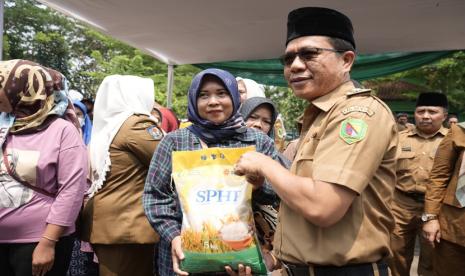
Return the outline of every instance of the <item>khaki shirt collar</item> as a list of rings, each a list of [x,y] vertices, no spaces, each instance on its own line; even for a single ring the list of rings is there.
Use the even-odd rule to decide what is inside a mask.
[[[412,128],[408,135],[408,136],[412,136],[417,135],[423,138],[430,138],[435,136],[439,134],[443,136],[446,136],[449,130],[449,129],[446,128],[442,126],[441,127],[437,132],[431,135],[426,135],[418,131],[417,127],[415,126],[416,127]]]
[[[321,110],[325,112],[328,112],[340,98],[346,96],[347,92],[352,90],[356,88],[354,86],[352,82],[353,81],[349,81],[342,83],[342,84],[332,91],[312,101],[312,104]]]

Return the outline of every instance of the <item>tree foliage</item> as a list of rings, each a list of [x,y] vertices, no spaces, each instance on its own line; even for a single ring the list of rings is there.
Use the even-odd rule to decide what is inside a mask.
[[[300,99],[295,96],[290,88],[280,87],[273,87],[267,86],[265,90],[266,96],[272,100],[277,106],[278,110],[285,119],[284,121],[286,129],[291,132],[296,130],[297,122],[297,118],[301,115],[308,104],[308,102],[304,100]]]
[[[167,66],[150,56],[130,46],[90,28],[72,19],[62,15],[33,0],[5,0],[5,33],[3,37],[4,45],[3,53],[4,59],[27,59],[55,69],[63,73],[70,82],[70,88],[80,91],[87,97],[93,98],[101,82],[106,76],[114,74],[129,74],[152,78],[155,85],[155,95],[157,102],[164,104],[166,100],[167,74]],[[200,70],[187,64],[176,68],[174,77],[173,100],[173,109],[179,116],[184,117],[187,109],[187,90],[193,75]]]
[[[398,91],[404,94],[408,97],[415,98],[421,92],[435,91],[444,93],[448,96],[450,108],[461,113],[465,112],[465,51],[460,51],[447,58],[442,59],[434,63],[388,76],[371,80],[366,82],[370,87],[375,89],[383,83],[401,81],[413,84],[421,88],[414,91]]]

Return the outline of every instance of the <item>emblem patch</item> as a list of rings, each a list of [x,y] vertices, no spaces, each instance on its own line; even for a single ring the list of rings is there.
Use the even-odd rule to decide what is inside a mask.
[[[368,127],[365,121],[361,119],[349,118],[344,120],[341,124],[340,131],[340,136],[343,141],[350,145],[351,144],[355,143],[364,139],[365,138]]]
[[[157,140],[161,140],[163,138],[163,134],[161,130],[157,127],[155,126],[151,126],[146,129],[148,133],[152,136],[153,139]]]

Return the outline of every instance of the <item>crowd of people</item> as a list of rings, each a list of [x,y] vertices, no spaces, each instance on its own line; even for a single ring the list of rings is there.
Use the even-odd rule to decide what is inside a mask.
[[[269,272],[277,270],[288,276],[333,275],[409,275],[417,238],[421,242],[418,275],[464,275],[465,245],[465,123],[459,123],[456,116],[450,116],[447,125],[450,129],[443,126],[448,116],[448,100],[443,93],[425,92],[418,96],[411,124],[406,113],[393,114],[386,104],[349,77],[356,57],[356,45],[351,19],[333,9],[308,7],[289,12],[284,54],[281,58],[285,78],[296,97],[308,101],[308,106],[297,121],[300,137],[283,148],[285,132],[278,109],[255,81],[234,76],[225,70],[210,68],[195,75],[188,90],[187,124],[182,125],[171,110],[155,102],[153,80],[139,76],[113,75],[105,78],[97,91],[94,103],[81,99],[71,99],[66,78],[59,72],[27,60],[0,61],[0,142],[2,149],[0,172],[0,274],[16,276],[141,275],[195,275],[183,270],[181,264],[184,258],[181,236],[182,214],[179,196],[173,184],[173,155],[180,151],[192,151],[210,148],[239,148],[253,146],[255,150],[244,153],[234,167],[234,174],[244,177],[253,187],[252,206],[262,257]],[[251,267],[241,264],[231,265],[220,271],[198,275],[252,275]]]

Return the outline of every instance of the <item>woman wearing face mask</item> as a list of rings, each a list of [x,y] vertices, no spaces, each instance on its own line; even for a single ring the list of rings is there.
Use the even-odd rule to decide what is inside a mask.
[[[159,253],[159,272],[161,276],[178,274],[185,275],[187,274],[179,269],[179,261],[183,257],[180,233],[182,222],[182,215],[178,201],[178,195],[173,191],[171,182],[172,162],[172,151],[198,150],[203,148],[202,143],[209,147],[220,147],[227,148],[255,146],[257,151],[278,159],[278,155],[272,140],[261,132],[246,127],[242,117],[238,111],[240,104],[240,98],[235,78],[228,72],[218,69],[207,69],[197,74],[192,81],[188,94],[188,117],[192,125],[186,128],[177,130],[168,134],[161,142],[152,159],[144,190],[143,201],[146,215],[155,230],[160,234]],[[266,183],[253,193],[253,201],[270,204],[278,201],[274,192]],[[246,268],[241,265],[240,269],[244,272]]]
[[[87,113],[87,109],[85,105],[81,102],[79,101],[74,101],[73,103],[78,120],[81,127],[82,133],[83,138],[85,145],[88,145],[90,141],[91,137],[92,127],[92,123]]]
[[[89,276],[98,275],[98,265],[94,261],[94,254],[89,244],[85,242],[80,241],[79,237],[76,237],[74,244],[71,260],[67,276],[79,276],[84,275]],[[87,108],[85,104],[78,100],[74,100],[73,103],[77,118],[81,127],[81,132],[83,140],[86,146],[90,143],[92,128],[92,123],[87,113]]]
[[[71,255],[74,238],[75,224],[84,196],[87,172],[87,153],[78,130],[79,126],[72,106],[67,97],[67,83],[63,76],[58,72],[26,60],[0,61],[0,141],[3,151],[0,169],[0,274],[5,275],[26,276],[35,275],[66,275]]]

